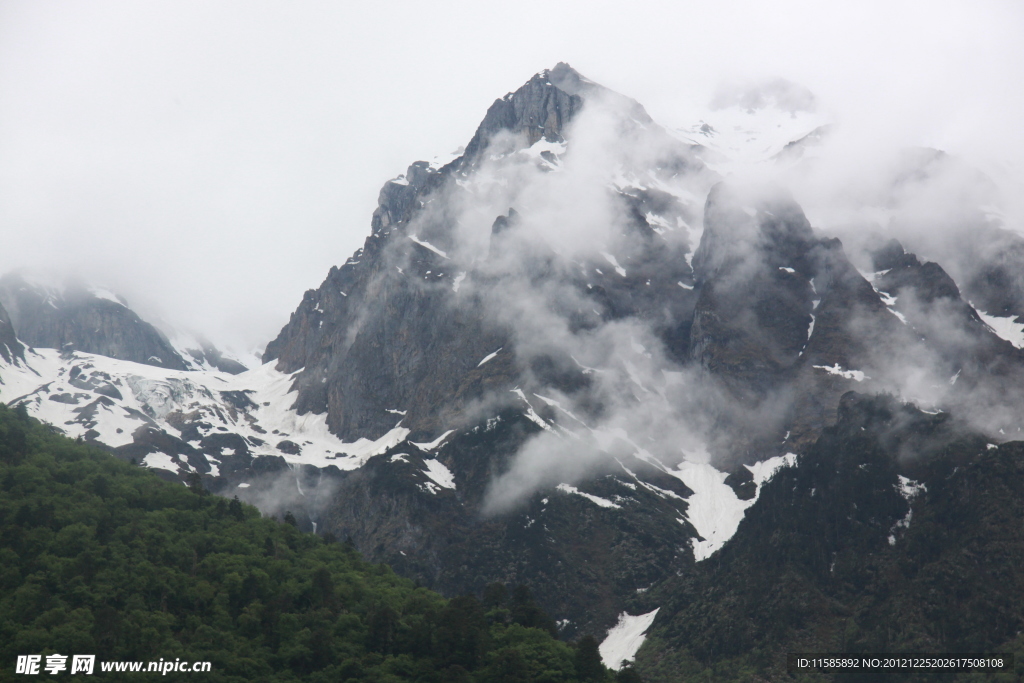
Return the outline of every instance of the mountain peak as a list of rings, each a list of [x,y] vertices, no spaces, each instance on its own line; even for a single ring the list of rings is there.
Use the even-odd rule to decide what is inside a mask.
[[[542,71],[533,78],[542,78],[555,87],[571,95],[583,95],[587,89],[600,86],[587,79],[565,62],[560,62],[552,69]]]
[[[582,108],[583,100],[581,93],[593,85],[565,63],[559,63],[552,69],[539,72],[518,89],[493,102],[465,151],[464,158],[467,163],[473,164],[496,136],[502,131],[525,135],[529,146],[543,138],[555,142],[562,142],[564,129]]]
[[[20,274],[10,273],[0,277],[0,303],[9,315],[9,321],[20,341],[33,347],[81,351],[168,369],[185,370],[188,366],[158,331],[125,305],[124,299],[104,288],[89,286],[85,283],[71,279],[62,284],[30,281]]]

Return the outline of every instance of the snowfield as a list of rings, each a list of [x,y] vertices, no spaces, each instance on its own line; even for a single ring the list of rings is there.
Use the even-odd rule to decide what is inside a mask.
[[[270,455],[283,457],[288,463],[352,470],[362,466],[368,459],[402,442],[409,433],[398,421],[393,429],[377,440],[360,439],[348,444],[329,432],[324,414],[299,414],[291,408],[294,398],[290,395],[294,374],[279,373],[272,362],[235,376],[214,370],[176,371],[79,352],[64,355],[53,349],[27,350],[25,362],[0,363],[0,400],[9,405],[24,403],[31,415],[56,427],[72,438],[93,439],[114,448],[132,443],[132,434],[141,427],[152,426],[189,441],[185,431],[175,426],[187,418],[189,423],[199,421],[198,440],[193,432],[190,443],[195,445],[204,437],[217,432],[238,434],[248,442],[252,456]],[[146,465],[178,472],[179,466],[168,456],[147,455]],[[207,457],[213,467],[218,464],[215,458]]]

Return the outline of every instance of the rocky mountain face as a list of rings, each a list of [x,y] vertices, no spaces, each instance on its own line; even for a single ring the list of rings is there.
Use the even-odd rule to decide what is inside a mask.
[[[785,652],[1019,652],[1024,610],[1021,600],[1022,573],[1017,565],[1024,551],[1019,521],[1024,513],[1024,491],[1020,484],[1022,443],[995,444],[946,413],[931,415],[885,396],[868,397],[850,392],[839,402],[838,419],[800,458],[796,467],[781,470],[763,489],[733,538],[715,558],[682,575],[672,577],[637,599],[636,611],[661,608],[636,664],[648,681],[739,680],[753,674],[764,680],[787,680]],[[836,680],[938,680],[933,672],[902,672],[899,677],[832,672]]]
[[[24,358],[24,347],[19,341],[9,316],[4,308],[0,304],[0,355],[6,363],[11,363]]]
[[[34,347],[81,351],[174,370],[186,370],[186,363],[158,331],[110,293],[77,285],[57,288],[35,285],[16,275],[11,274],[0,277],[0,302],[9,313],[14,328],[22,342]]]
[[[463,156],[443,166],[419,162],[383,189],[365,246],[306,297],[263,358],[296,375],[298,413],[326,414],[330,431],[347,440],[409,430],[412,441],[427,442],[453,431],[431,457],[406,441],[340,481],[319,522],[321,528],[352,538],[364,551],[446,591],[476,590],[491,578],[530,581],[554,613],[588,629],[607,625],[613,612],[650,577],[680,562],[657,534],[646,552],[611,539],[630,536],[590,532],[605,557],[547,555],[523,540],[531,528],[564,554],[579,546],[561,520],[572,519],[549,503],[570,488],[612,504],[594,504],[590,518],[632,519],[634,511],[621,501],[639,500],[646,516],[670,499],[676,548],[707,542],[712,527],[694,528],[693,496],[671,455],[640,459],[683,490],[641,479],[635,466],[644,444],[627,440],[633,461],[594,466],[580,482],[573,471],[527,490],[514,511],[493,518],[487,512],[495,481],[516,468],[515,460],[547,431],[571,439],[601,431],[608,414],[622,410],[598,377],[637,368],[592,367],[575,354],[588,346],[552,341],[557,335],[597,335],[627,320],[658,346],[660,369],[684,375],[689,383],[680,395],[661,387],[671,408],[700,410],[702,446],[714,454],[735,502],[750,501],[756,488],[752,465],[812,447],[837,417],[841,397],[852,389],[908,395],[929,411],[941,406],[965,408],[983,396],[1012,393],[1022,366],[1020,352],[983,323],[939,265],[921,262],[898,244],[880,248],[874,270],[859,272],[838,240],[816,233],[794,200],[776,187],[746,188],[720,183],[691,146],[668,141],[635,103],[608,105],[604,90],[560,66],[494,103]],[[494,201],[481,187],[502,178],[513,184],[526,161],[552,182],[572,172],[572,153],[588,144],[592,121],[572,127],[590,106],[617,120],[605,132],[621,144],[646,126],[643,141],[658,148],[657,161],[640,171],[637,157],[616,159],[603,188],[614,206],[615,226],[588,253],[540,236],[526,205],[530,190]],[[489,425],[510,410],[533,416],[535,424],[495,439],[466,457],[466,434],[487,434]],[[429,473],[433,456],[452,474],[453,489],[424,498],[424,482],[397,476],[401,468]],[[598,594],[616,595],[608,611],[563,598],[584,566]],[[653,573],[611,581],[621,551],[650,567]],[[538,344],[532,317],[563,326]],[[629,395],[641,405],[649,389],[635,372]],[[988,425],[994,432],[1020,429],[1017,421],[1005,414]],[[475,218],[490,229],[470,235],[458,225]],[[655,502],[629,488],[638,484],[656,487]],[[494,211],[489,217],[471,216],[466,203]],[[553,448],[570,460],[574,447],[564,442]],[[494,313],[495,306],[511,308],[518,317]],[[1007,379],[990,382],[991,366]],[[556,222],[545,230],[572,229]],[[901,370],[919,373],[911,382]]]
[[[798,202],[782,188],[722,179],[709,149],[659,127],[634,101],[610,92],[560,63],[494,103],[461,155],[445,163],[417,162],[382,188],[364,246],[307,293],[256,369],[234,374],[213,349],[169,353],[109,334],[89,347],[83,322],[103,313],[130,322],[134,314],[115,302],[68,303],[7,284],[0,295],[26,351],[0,321],[1,396],[64,430],[174,478],[252,502],[268,514],[294,513],[303,529],[352,541],[366,557],[449,594],[480,592],[489,582],[527,583],[566,637],[608,634],[606,660],[652,627],[637,664],[653,680],[673,680],[671,671],[713,672],[778,671],[770,652],[796,648],[974,647],[965,634],[912,615],[899,635],[882,638],[881,623],[909,604],[886,596],[953,591],[951,575],[983,580],[954,557],[957,540],[979,534],[978,552],[992,553],[999,526],[1019,512],[1020,491],[1008,484],[985,502],[983,520],[970,511],[970,492],[1012,474],[1024,407],[1024,337],[1014,337],[1024,240],[993,228],[948,270],[889,239],[867,240],[855,249],[813,227]],[[767,159],[778,164],[780,152],[819,143],[828,130],[816,124],[774,147]],[[1010,638],[1020,619],[1007,613],[975,643],[996,646]],[[905,188],[934,171],[934,156],[923,157],[892,186]],[[996,565],[1016,587],[1015,546]],[[982,258],[998,242],[1004,258]]]
[[[279,336],[267,346],[263,361],[273,361],[284,373],[304,369],[297,379],[298,412],[326,412],[331,430],[344,438],[377,438],[394,427],[399,412],[405,416],[401,424],[428,441],[456,423],[467,406],[493,392],[512,389],[526,373],[561,374],[567,383],[580,382],[581,371],[570,359],[541,354],[527,359],[516,353],[509,323],[487,313],[489,287],[511,284],[501,271],[503,254],[523,250],[513,206],[491,217],[486,237],[489,262],[471,271],[456,254],[460,237],[451,220],[452,204],[468,198],[449,199],[446,194],[473,194],[472,182],[492,169],[480,169],[485,148],[492,157],[512,159],[518,155],[544,169],[554,169],[565,130],[583,106],[580,92],[603,98],[607,92],[562,64],[494,103],[462,156],[442,167],[416,162],[405,175],[384,185],[365,245],[341,267],[333,269],[319,289],[309,291]],[[678,335],[689,323],[688,294],[679,293],[676,282],[692,283],[685,240],[669,244],[648,224],[643,212],[662,211],[671,219],[698,213],[664,191],[629,186],[615,193],[629,219],[618,256],[633,274],[619,277],[605,260],[606,275],[567,261],[543,246],[529,243],[525,276],[534,282],[573,280],[573,287],[604,310],[601,318],[624,318],[640,313],[657,317],[665,335]],[[701,164],[678,142],[663,152],[670,171],[699,173]],[[632,101],[627,110],[649,123],[649,117]],[[576,324],[587,325],[588,309],[582,309]],[[484,366],[479,361],[498,349],[498,355]],[[672,288],[674,297],[660,296]]]

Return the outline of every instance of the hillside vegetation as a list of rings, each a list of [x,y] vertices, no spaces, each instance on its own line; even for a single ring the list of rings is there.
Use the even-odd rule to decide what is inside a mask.
[[[553,682],[638,680],[631,671],[614,674],[602,666],[592,637],[571,645],[553,638],[553,626],[522,586],[510,591],[500,584],[491,585],[482,601],[470,595],[448,600],[395,575],[388,566],[367,564],[352,546],[301,533],[293,525],[262,517],[255,508],[204,493],[200,487],[165,483],[146,470],[59,435],[21,412],[0,407],[0,680],[12,680],[18,654],[96,654],[98,660],[160,660],[211,661],[213,670],[200,676],[206,681],[292,681]],[[100,673],[110,680],[139,674]],[[165,680],[193,675],[171,673]]]

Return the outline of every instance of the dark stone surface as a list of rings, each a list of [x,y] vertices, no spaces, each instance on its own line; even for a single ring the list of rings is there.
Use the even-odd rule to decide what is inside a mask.
[[[0,356],[5,362],[10,363],[18,361],[16,360],[24,361],[24,347],[18,339],[9,315],[0,300]]]
[[[124,305],[93,295],[83,287],[72,284],[59,291],[33,286],[17,275],[8,274],[0,278],[0,302],[10,315],[10,320],[20,340],[33,347],[75,350],[171,369],[186,370],[186,364],[157,330]]]

